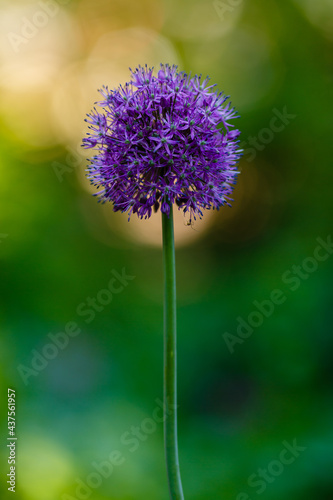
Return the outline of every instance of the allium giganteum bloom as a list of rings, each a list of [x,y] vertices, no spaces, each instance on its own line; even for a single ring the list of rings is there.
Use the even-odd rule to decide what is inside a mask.
[[[93,110],[88,116],[90,132],[83,142],[85,148],[93,148],[97,151],[88,169],[88,177],[93,184],[101,189],[97,194],[102,202],[109,201],[113,202],[114,211],[128,212],[129,216],[136,213],[141,219],[150,217],[153,209],[169,214],[171,204],[175,203],[191,216],[202,215],[202,209],[217,208],[228,203],[237,175],[236,164],[241,154],[237,138],[240,133],[229,121],[238,116],[230,104],[224,104],[228,97],[214,90],[215,85],[208,86],[208,77],[204,80],[197,76],[192,77],[183,72],[177,72],[177,66],[162,65],[155,77],[152,68],[140,67],[131,72],[132,79],[114,91],[104,87],[100,91],[104,99],[98,103],[102,107],[102,111]]]
[[[92,183],[101,189],[97,194],[102,202],[111,201],[115,211],[128,212],[129,216],[136,213],[140,218],[149,218],[154,210],[161,209],[163,250],[164,284],[164,325],[163,402],[165,408],[164,437],[166,463],[170,500],[184,500],[179,464],[177,432],[177,372],[175,251],[173,221],[173,203],[193,217],[201,216],[203,209],[216,208],[229,203],[232,190],[237,175],[236,164],[241,154],[238,144],[239,131],[232,128],[230,121],[237,116],[230,104],[225,104],[227,97],[213,90],[215,86],[208,86],[208,78],[203,81],[197,76],[191,77],[182,72],[178,73],[176,66],[162,65],[156,76],[152,76],[154,70],[140,67],[133,72],[131,81],[110,92],[106,86],[100,91],[104,99],[100,102],[102,113],[95,109],[88,117],[90,132],[84,140],[84,147],[96,149],[97,154],[92,158],[88,176]]]

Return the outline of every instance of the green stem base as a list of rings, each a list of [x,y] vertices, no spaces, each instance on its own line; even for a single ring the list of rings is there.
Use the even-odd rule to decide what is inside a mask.
[[[164,435],[165,451],[170,497],[173,500],[184,500],[179,467],[177,433],[177,357],[176,334],[176,285],[175,262],[175,254],[172,205],[170,211],[169,217],[162,213],[163,251],[164,277],[165,284],[164,299],[164,401],[166,416],[164,423]]]

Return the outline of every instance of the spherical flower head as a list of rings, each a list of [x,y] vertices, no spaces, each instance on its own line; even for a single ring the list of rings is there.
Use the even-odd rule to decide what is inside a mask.
[[[92,110],[87,119],[90,131],[82,142],[84,147],[96,150],[88,169],[88,177],[93,185],[101,189],[96,194],[101,202],[112,201],[114,211],[120,211],[146,218],[159,209],[168,216],[171,204],[176,203],[179,208],[190,213],[190,217],[202,216],[202,209],[217,208],[230,202],[230,197],[237,175],[236,164],[241,155],[237,138],[240,133],[229,122],[238,115],[230,104],[224,104],[228,97],[214,90],[215,85],[208,86],[208,78],[202,81],[201,76],[191,76],[177,70],[177,66],[161,65],[156,77],[153,73],[153,69],[139,66],[135,71],[131,71],[132,80],[114,90],[103,87],[100,91],[104,99],[98,103],[103,111]]]

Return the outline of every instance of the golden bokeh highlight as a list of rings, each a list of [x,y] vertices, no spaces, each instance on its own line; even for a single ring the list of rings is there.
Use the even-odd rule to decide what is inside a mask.
[[[25,499],[30,500],[53,500],[60,497],[67,485],[68,481],[72,480],[75,473],[72,463],[72,458],[68,450],[49,436],[43,436],[39,433],[31,433],[21,436],[19,447],[20,460],[19,475],[17,489],[23,493]]]
[[[139,219],[136,215],[132,215],[128,223],[128,214],[114,213],[111,204],[105,204],[103,207],[103,212],[107,223],[114,233],[118,233],[122,238],[140,245],[155,247],[162,247],[161,212],[159,211],[148,219]],[[174,209],[174,224],[175,244],[179,247],[188,245],[203,237],[213,223],[215,211],[211,210],[205,210],[203,218],[190,219],[189,213],[185,214],[175,206]]]

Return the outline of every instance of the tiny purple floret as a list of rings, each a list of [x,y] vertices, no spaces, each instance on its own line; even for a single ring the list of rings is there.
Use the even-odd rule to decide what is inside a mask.
[[[129,216],[136,213],[140,218],[149,218],[153,211],[160,210],[168,215],[170,211],[170,205],[174,203],[191,217],[202,216],[202,209],[218,208],[223,205],[230,205],[230,196],[238,173],[236,165],[242,153],[237,139],[240,133],[229,121],[239,116],[229,103],[225,104],[228,97],[214,90],[215,85],[208,86],[208,78],[202,81],[201,76],[192,77],[183,72],[177,72],[177,66],[162,65],[156,76],[153,75],[153,69],[139,66],[135,71],[131,70],[132,80],[114,90],[103,87],[100,91],[104,99],[97,103],[102,107],[102,113],[94,109],[87,117],[90,131],[83,141],[83,147],[97,150],[88,168],[88,177],[93,185],[101,189],[96,194],[101,202],[112,201],[114,211],[128,212]]]

